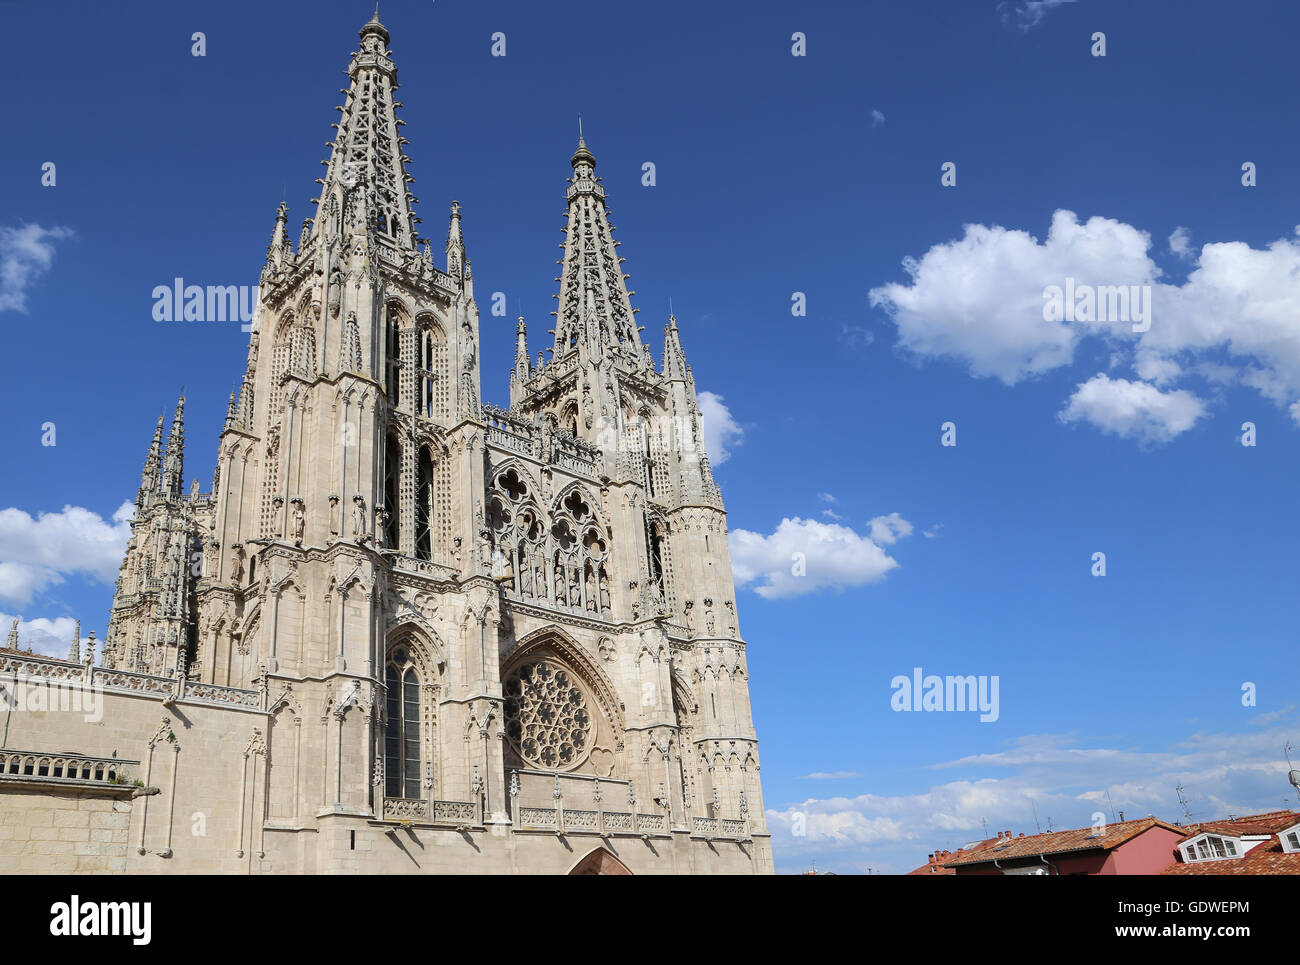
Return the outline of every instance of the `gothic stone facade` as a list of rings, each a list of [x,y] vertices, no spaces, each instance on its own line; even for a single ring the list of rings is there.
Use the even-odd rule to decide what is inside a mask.
[[[417,232],[387,31],[376,17],[363,27],[315,210],[293,247],[281,204],[264,268],[242,386],[231,396],[210,493],[183,487],[183,401],[177,407],[165,448],[161,419],[149,450],[100,661],[75,645],[66,662],[0,651],[0,675],[103,689],[103,721],[92,725],[73,712],[14,713],[0,766],[0,854],[20,855],[23,870],[112,867],[130,872],[770,872],[772,867],[723,506],[700,436],[700,409],[674,318],[667,325],[662,368],[657,369],[635,319],[595,158],[580,138],[567,185],[567,220],[551,356],[530,360],[521,317],[507,411],[480,401],[480,321],[458,204],[453,202],[442,270]],[[67,826],[36,827],[21,815],[62,813]]]

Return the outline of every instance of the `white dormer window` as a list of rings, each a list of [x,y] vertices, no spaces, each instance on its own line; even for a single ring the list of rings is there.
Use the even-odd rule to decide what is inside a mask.
[[[1300,824],[1290,828],[1282,830],[1279,834],[1284,853],[1295,853],[1300,852]]]
[[[1181,848],[1184,860],[1190,862],[1221,860],[1238,857],[1243,852],[1237,839],[1207,834],[1203,834],[1185,843]]]

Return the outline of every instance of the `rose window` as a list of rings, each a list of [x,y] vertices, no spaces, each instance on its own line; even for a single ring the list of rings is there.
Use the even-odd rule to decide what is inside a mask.
[[[552,663],[541,661],[523,664],[508,674],[504,684],[506,731],[514,747],[526,762],[539,768],[552,770],[568,768],[580,762],[589,750],[592,734],[592,720],[585,697],[568,671]]]

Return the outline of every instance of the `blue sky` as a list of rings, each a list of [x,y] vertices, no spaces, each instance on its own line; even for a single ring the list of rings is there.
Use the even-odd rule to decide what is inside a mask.
[[[642,322],[658,357],[670,297],[706,408],[714,460],[729,512],[777,870],[903,871],[993,829],[1080,826],[1097,810],[1179,818],[1179,783],[1196,819],[1279,807],[1288,794],[1282,745],[1300,737],[1293,696],[1300,373],[1300,180],[1292,53],[1300,12],[1287,2],[819,4],[387,3],[381,8],[399,70],[419,214],[440,252],[451,198],[459,199],[484,322],[484,398],[505,403],[516,311],[529,317],[534,352],[549,323],[565,183],[579,114],[605,183]],[[155,419],[187,393],[187,475],[208,483],[225,401],[241,373],[248,337],[232,323],[156,324],[150,292],[159,283],[255,284],[282,194],[297,237],[367,6],[330,1],[301,8],[266,4],[3,4],[11,136],[0,156],[0,323],[5,326],[7,416],[0,425],[0,613],[24,616],[24,643],[65,648],[74,617],[102,638],[125,525],[113,516],[134,494]],[[1088,285],[1151,285],[1152,327],[1042,321],[1042,289],[1068,276]],[[999,676],[1000,716],[891,711],[891,679],[920,666],[928,673]],[[486,314],[493,291],[507,294],[509,318]],[[957,446],[940,446],[940,425],[955,422]],[[192,32],[206,33],[206,57],[190,56]],[[506,57],[489,56],[494,31],[506,33]],[[791,553],[806,554],[807,575],[790,576]],[[1094,31],[1106,33],[1106,57],[1090,56]],[[1257,706],[1242,706],[1242,683],[1257,683]],[[41,186],[43,162],[56,162],[56,186]],[[939,184],[944,162],[956,164],[956,187]],[[1091,576],[1093,553],[1106,553],[1106,576]],[[1241,446],[1242,423],[1255,424],[1257,445]],[[807,315],[791,315],[792,293],[806,295]],[[655,187],[640,184],[644,162],[656,164]],[[806,56],[792,56],[793,33],[806,35]],[[45,422],[56,424],[56,446],[41,445]],[[1256,165],[1256,186],[1242,186],[1244,162]]]

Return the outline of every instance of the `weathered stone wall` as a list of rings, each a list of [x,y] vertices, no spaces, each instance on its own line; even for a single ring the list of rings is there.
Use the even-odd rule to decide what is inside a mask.
[[[39,782],[21,783],[6,781],[0,784],[0,872],[21,874],[122,873],[126,870],[128,838],[132,808],[131,798],[120,794],[107,794],[95,788],[41,786]]]

